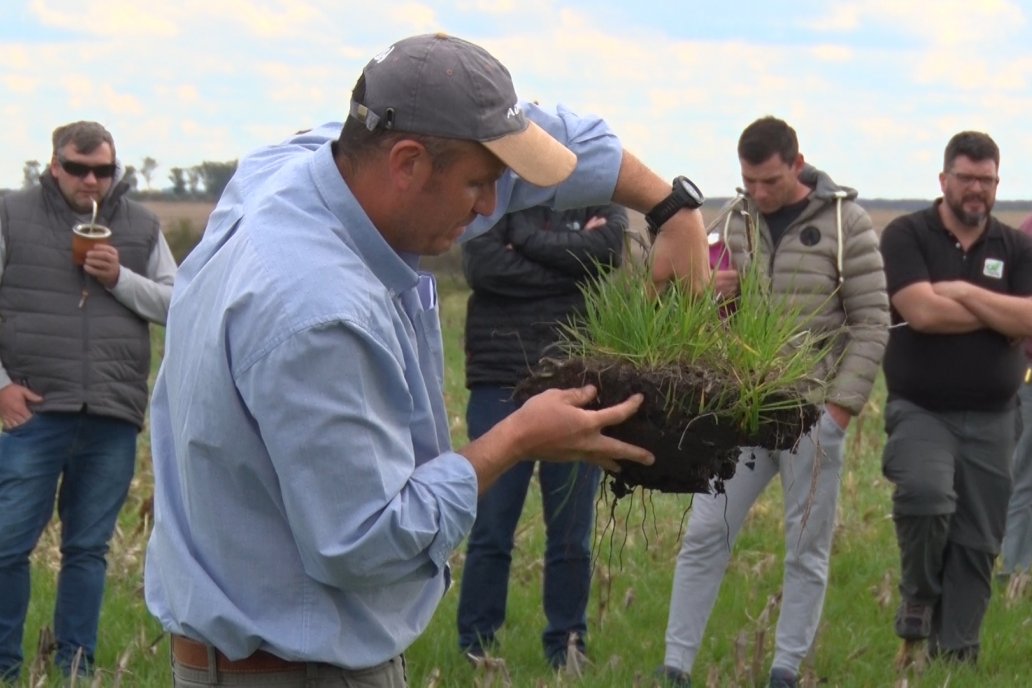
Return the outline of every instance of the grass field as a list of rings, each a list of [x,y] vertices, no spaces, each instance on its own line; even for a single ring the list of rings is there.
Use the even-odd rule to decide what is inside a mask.
[[[589,613],[589,663],[580,675],[553,674],[544,659],[539,640],[544,621],[540,603],[543,532],[539,493],[532,489],[518,533],[510,584],[509,613],[498,658],[491,668],[472,669],[457,650],[455,586],[445,597],[430,627],[408,652],[409,682],[413,688],[450,687],[652,686],[651,673],[661,662],[673,565],[692,498],[639,491],[615,504],[603,494],[598,501],[594,586]],[[804,685],[869,687],[1026,686],[1032,682],[1032,591],[997,589],[983,631],[983,656],[978,668],[935,666],[898,675],[892,667],[898,643],[890,628],[897,600],[898,557],[890,516],[890,487],[880,474],[882,389],[849,431],[829,591],[813,656],[805,664]],[[776,617],[782,552],[780,486],[773,484],[754,509],[740,537],[695,668],[694,679],[697,686],[765,686]],[[142,596],[142,563],[149,526],[147,499],[153,489],[148,434],[141,434],[137,475],[112,548],[98,655],[97,686],[169,686],[168,641],[144,607]],[[33,597],[25,636],[26,666],[21,686],[62,686],[60,678],[47,675],[47,664],[35,665],[41,631],[50,624],[57,567],[57,527],[51,524],[33,558]],[[442,317],[448,370],[446,394],[455,444],[465,443],[461,340],[466,292],[451,280],[442,280]],[[452,555],[454,575],[462,577],[462,551]],[[155,333],[155,360],[161,355],[161,331]]]

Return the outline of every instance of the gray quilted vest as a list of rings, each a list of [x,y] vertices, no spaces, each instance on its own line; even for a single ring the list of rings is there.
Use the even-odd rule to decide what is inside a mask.
[[[41,176],[41,184],[27,190],[12,192],[0,198],[0,223],[7,253],[0,285],[0,359],[10,378],[43,396],[45,401],[32,407],[35,412],[80,412],[122,419],[142,427],[148,396],[147,382],[150,364],[149,324],[117,301],[102,285],[71,262],[71,227],[80,221],[65,201],[49,172]],[[147,262],[159,234],[158,218],[140,204],[124,197],[128,187],[119,183],[101,203],[98,221],[112,229],[111,243],[118,249],[121,266],[145,275]]]

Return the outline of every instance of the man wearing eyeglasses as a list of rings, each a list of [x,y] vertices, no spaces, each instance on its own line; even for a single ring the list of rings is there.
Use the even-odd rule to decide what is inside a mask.
[[[22,633],[30,595],[29,557],[53,512],[55,496],[61,524],[61,564],[54,617],[57,665],[65,674],[88,673],[93,666],[108,544],[134,472],[137,433],[143,425],[150,365],[149,323],[165,324],[176,265],[154,214],[125,196],[129,185],[116,180],[115,146],[110,132],[96,122],[74,122],[54,130],[52,162],[37,186],[0,197],[0,452],[0,682],[17,679],[22,662]],[[72,261],[72,227],[93,221],[94,201],[97,205],[96,223],[112,230],[108,244],[90,248],[81,267]]]
[[[991,214],[998,184],[999,148],[985,133],[967,131],[956,134],[948,143],[939,179],[942,195],[930,208],[897,218],[886,227],[881,242],[894,323],[883,364],[888,391],[885,420],[888,437],[883,456],[883,473],[894,485],[893,514],[901,555],[900,606],[895,619],[895,632],[912,648],[927,639],[929,657],[971,663],[978,659],[980,627],[989,603],[993,565],[1001,543],[1012,485],[1010,465],[1016,438],[1016,396],[1026,368],[1020,340],[1032,333],[1032,238],[999,222]]]

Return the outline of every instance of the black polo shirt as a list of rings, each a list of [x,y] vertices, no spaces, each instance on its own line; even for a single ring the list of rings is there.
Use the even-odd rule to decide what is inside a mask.
[[[896,309],[891,308],[892,327],[883,363],[890,398],[901,397],[931,410],[999,410],[1012,406],[1027,365],[1021,346],[1012,342],[1004,335],[986,328],[963,334],[930,334],[917,332],[905,324]],[[1032,295],[1032,238],[992,218],[986,231],[966,252],[941,221],[938,208],[941,199],[928,209],[896,218],[882,231],[881,244],[889,297],[912,283],[964,280],[995,292],[1025,296]]]

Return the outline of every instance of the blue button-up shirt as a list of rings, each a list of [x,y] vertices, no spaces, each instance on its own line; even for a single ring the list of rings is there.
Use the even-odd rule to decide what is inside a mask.
[[[443,389],[442,346],[433,277],[417,272],[417,257],[395,253],[372,224],[338,172],[330,145],[342,125],[330,124],[244,158],[211,218],[204,236],[178,273],[168,320],[165,356],[154,392],[151,414],[155,488],[155,522],[145,566],[146,603],[167,630],[211,643],[233,659],[262,649],[291,660],[325,662],[351,668],[374,666],[404,651],[427,625],[447,586],[447,559],[467,533],[475,517],[478,484],[471,464],[451,449]],[[574,207],[606,202],[613,192],[621,156],[620,144],[599,119],[545,113],[528,104],[530,115],[580,155],[578,171],[557,190],[524,185],[507,172],[499,183],[499,207],[491,218],[478,218],[466,234],[484,232],[505,210],[547,203]]]

